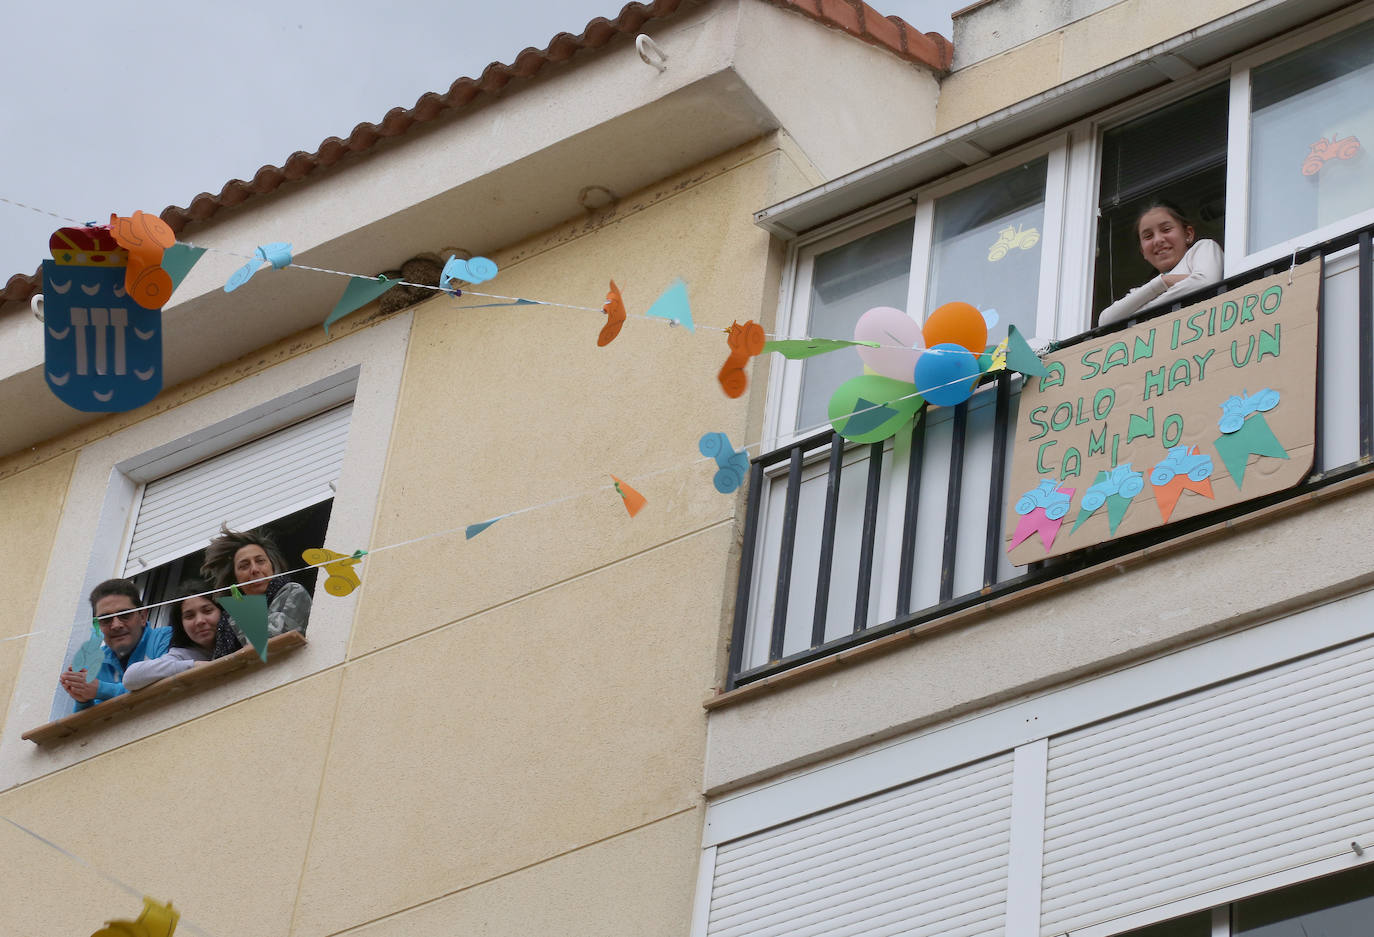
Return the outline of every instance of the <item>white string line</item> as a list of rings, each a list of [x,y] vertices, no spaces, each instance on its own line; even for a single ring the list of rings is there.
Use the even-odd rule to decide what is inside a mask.
[[[8,817],[0,814],[0,819],[21,832],[35,839],[85,868],[134,897],[141,900],[147,893],[136,889],[96,866],[79,855],[73,853],[54,842]],[[183,915],[178,920],[178,927],[184,927],[206,937],[214,937],[187,920]]]
[[[456,289],[398,279],[386,281],[399,286],[406,286],[445,293],[453,297],[472,296],[582,311],[603,315],[606,311],[601,307],[590,307],[560,302],[502,295],[467,289]],[[223,254],[252,262],[271,264],[256,254],[247,254],[231,249],[198,245],[188,241],[177,240],[176,244],[193,249]],[[298,263],[293,260],[285,266],[315,272],[376,282],[378,277]],[[88,224],[50,211],[0,196],[1,202],[42,214],[80,226]],[[676,320],[627,312],[625,317],[662,324],[675,328],[681,325]],[[807,336],[793,339],[779,338],[777,333],[764,331],[766,337],[781,341],[836,341],[832,339],[819,339]],[[694,329],[729,334],[729,327],[694,324]],[[871,347],[912,351],[917,349],[903,345],[887,345],[879,344]],[[922,352],[936,349],[918,349]]]

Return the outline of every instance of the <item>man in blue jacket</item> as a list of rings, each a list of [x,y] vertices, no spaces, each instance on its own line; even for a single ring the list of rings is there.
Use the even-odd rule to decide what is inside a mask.
[[[104,643],[102,648],[104,659],[95,680],[88,682],[86,670],[74,671],[69,668],[60,676],[61,687],[76,701],[75,709],[79,711],[127,692],[122,682],[125,670],[130,663],[158,658],[168,652],[172,629],[165,627],[146,628],[147,610],[137,610],[144,604],[136,584],[126,579],[111,579],[97,585],[89,597]]]

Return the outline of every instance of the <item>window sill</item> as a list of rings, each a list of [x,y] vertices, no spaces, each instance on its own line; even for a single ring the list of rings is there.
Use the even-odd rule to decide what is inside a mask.
[[[124,694],[87,709],[37,727],[22,734],[21,738],[41,746],[60,742],[91,728],[124,718],[125,714],[138,708],[164,704],[187,691],[194,691],[246,668],[251,669],[267,666],[251,647],[246,647],[233,654],[185,671],[175,676],[158,681],[140,690]],[[307,642],[304,633],[289,631],[270,639],[267,645],[269,660],[274,661],[276,655],[304,646]]]

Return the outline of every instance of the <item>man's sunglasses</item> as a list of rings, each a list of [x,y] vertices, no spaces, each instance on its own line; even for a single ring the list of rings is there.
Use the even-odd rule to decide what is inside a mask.
[[[135,619],[141,613],[137,610],[130,610],[128,611],[113,613],[107,616],[98,618],[99,626],[104,627],[112,623],[116,619],[122,622],[127,623]]]

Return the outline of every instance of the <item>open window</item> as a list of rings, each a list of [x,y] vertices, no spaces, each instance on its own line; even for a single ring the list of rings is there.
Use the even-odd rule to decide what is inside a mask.
[[[1197,238],[1224,242],[1226,209],[1228,86],[1219,84],[1108,130],[1103,133],[1096,258],[1092,304],[1095,319],[1102,309],[1154,276],[1156,271],[1142,258],[1135,223],[1144,207],[1160,197],[1177,205],[1195,228]]]
[[[238,531],[267,526],[289,563],[299,561],[302,550],[322,544],[347,439],[351,404],[343,405],[143,484],[124,562],[123,574],[137,583],[149,603],[172,599],[181,579],[198,575],[206,544],[226,525]],[[312,591],[317,570],[308,570],[292,577]],[[166,624],[167,607],[162,607],[154,624]]]
[[[147,604],[166,602],[177,597],[181,580],[198,576],[207,545],[225,524],[232,530],[267,529],[292,568],[303,566],[302,550],[323,545],[347,442],[352,403],[346,403],[185,464],[199,452],[182,449],[167,458],[181,466],[162,475],[158,459],[141,468],[140,475],[153,475],[138,486],[118,575],[136,582]],[[148,626],[169,626],[172,606],[164,605],[150,611]],[[71,713],[71,699],[59,689],[54,696],[52,719]],[[309,569],[290,576],[312,593],[319,570]],[[68,660],[87,635],[89,618],[76,628],[68,648]]]

